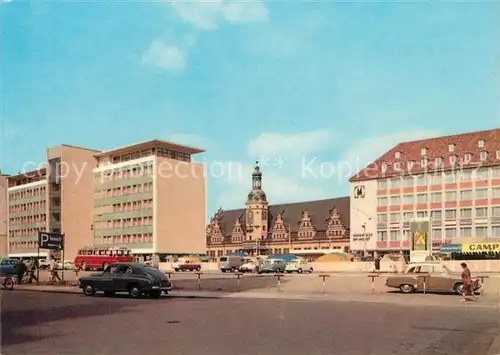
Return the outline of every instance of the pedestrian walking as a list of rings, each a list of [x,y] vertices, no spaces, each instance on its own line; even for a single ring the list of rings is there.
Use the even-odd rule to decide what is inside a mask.
[[[31,284],[33,281],[34,279],[38,284],[38,279],[36,275],[37,270],[39,266],[38,265],[38,260],[35,258],[32,262],[30,268],[29,273],[30,271],[29,277],[29,281],[27,281]]]
[[[13,270],[16,275],[17,279],[17,283],[20,284],[22,283],[23,277],[27,269],[27,267],[22,258],[21,261],[14,265],[14,270]]]
[[[54,284],[56,280],[56,279],[60,282],[62,281],[58,274],[57,268],[56,265],[56,259],[54,258],[53,257],[50,261],[49,265],[50,275],[49,284]]]
[[[380,256],[376,255],[378,256],[374,259],[375,272],[377,273],[380,273],[380,268],[381,260]]]
[[[462,279],[462,297],[461,301],[464,302],[471,299],[467,297],[469,296],[473,296],[472,297],[476,298],[473,287],[473,281],[471,277],[471,272],[466,263],[461,263],[462,271],[461,277]]]

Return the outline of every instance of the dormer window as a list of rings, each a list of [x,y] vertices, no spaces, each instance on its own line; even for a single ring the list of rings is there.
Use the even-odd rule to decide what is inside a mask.
[[[442,158],[440,157],[436,157],[434,162],[435,166],[436,167],[440,167],[442,164]]]
[[[425,157],[421,159],[421,165],[422,167],[426,167],[428,165],[428,161],[426,157]]]
[[[485,142],[484,140],[479,140],[478,143],[478,147],[480,148],[484,148]]]
[[[384,161],[384,163],[382,163],[381,168],[382,173],[385,173],[387,170],[387,165]]]
[[[401,152],[397,151],[396,153],[395,151],[395,157],[396,159],[400,159],[401,155]]]
[[[450,152],[454,152],[455,150],[455,144],[449,144],[448,147],[448,151]]]
[[[427,148],[423,147],[425,148],[421,148],[421,156],[425,156],[427,153]]]
[[[500,159],[500,150],[497,150],[496,153],[496,159]]]
[[[465,153],[464,156],[464,163],[467,164],[471,162],[472,158],[472,154],[470,153]]]
[[[455,165],[457,161],[457,156],[453,155],[449,157],[449,160],[451,165]]]
[[[415,161],[408,161],[407,165],[408,167],[408,169],[412,169],[414,167],[415,163]]]
[[[399,171],[401,170],[401,163],[399,162],[395,162],[394,165],[394,170]]]
[[[486,161],[488,157],[488,153],[485,151],[483,151],[480,153],[480,157],[481,161]]]

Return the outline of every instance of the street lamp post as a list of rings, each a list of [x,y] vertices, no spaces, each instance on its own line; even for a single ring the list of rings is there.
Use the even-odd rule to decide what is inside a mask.
[[[362,236],[363,235],[364,249],[364,253],[365,259],[367,256],[367,246],[366,229],[366,223],[363,223],[362,228],[363,232]]]

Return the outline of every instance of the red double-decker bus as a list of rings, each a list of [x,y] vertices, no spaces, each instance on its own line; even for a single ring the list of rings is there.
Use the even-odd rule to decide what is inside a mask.
[[[134,260],[130,250],[124,247],[111,247],[107,248],[99,247],[86,247],[79,250],[74,262],[75,266],[76,267],[84,271],[94,269],[105,269],[110,264],[117,262],[133,262]]]

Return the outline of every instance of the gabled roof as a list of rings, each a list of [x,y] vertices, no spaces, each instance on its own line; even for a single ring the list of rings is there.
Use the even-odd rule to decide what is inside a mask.
[[[349,197],[342,197],[329,199],[276,205],[270,205],[268,209],[268,224],[270,233],[278,215],[283,211],[283,221],[287,230],[290,226],[292,232],[298,231],[300,222],[302,218],[302,213],[307,209],[310,219],[316,230],[327,230],[327,220],[330,216],[330,210],[335,207],[339,212],[341,221],[345,228],[349,228],[350,222],[350,202]],[[232,234],[234,224],[237,218],[241,216],[240,221],[242,225],[245,225],[245,209],[237,209],[235,210],[221,211],[219,217],[219,222],[223,235],[228,235]]]
[[[500,151],[500,129],[487,130],[439,137],[414,141],[399,143],[352,177],[350,179],[351,182],[389,177],[404,174],[416,174],[434,170],[448,170],[493,165],[500,164],[500,159],[497,158],[497,151]],[[422,148],[426,148],[427,167],[422,166],[421,160],[424,156],[420,153]],[[487,152],[487,160],[481,161],[481,152]],[[456,164],[452,165],[450,162],[450,156],[456,156]],[[435,158],[441,158],[442,162],[441,166],[436,165]],[[479,141],[484,141],[484,148],[479,148]],[[467,153],[471,154],[471,159],[467,160],[465,155]],[[449,146],[454,145],[454,150],[450,152]],[[409,168],[408,163],[413,161],[413,167]],[[396,152],[399,152],[400,158],[396,158]]]

